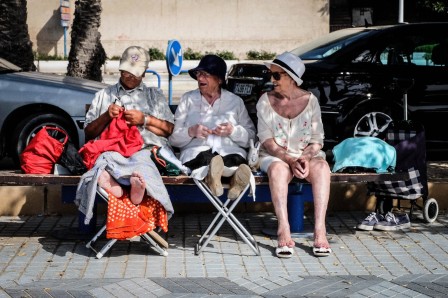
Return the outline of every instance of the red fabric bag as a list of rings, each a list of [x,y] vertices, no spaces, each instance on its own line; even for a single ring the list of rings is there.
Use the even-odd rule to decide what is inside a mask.
[[[23,172],[27,174],[51,174],[64,149],[64,147],[68,140],[68,136],[62,129],[55,127],[44,126],[31,140],[20,156],[21,167]],[[51,135],[62,135],[63,137],[63,141]]]

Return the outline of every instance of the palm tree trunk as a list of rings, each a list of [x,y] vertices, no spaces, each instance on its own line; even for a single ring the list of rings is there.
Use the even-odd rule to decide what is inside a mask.
[[[36,66],[34,64],[34,57],[32,49],[32,43],[29,36],[27,22],[27,4],[26,0],[0,0],[0,57],[3,58],[27,71],[32,70],[36,70]]]
[[[71,46],[68,59],[69,61],[66,75],[100,81],[102,81],[101,67],[105,62],[106,58],[106,54],[100,40],[101,36],[98,30],[100,25],[100,20],[102,8],[101,5],[101,0],[76,0],[75,5],[74,21],[72,25],[71,40]]]

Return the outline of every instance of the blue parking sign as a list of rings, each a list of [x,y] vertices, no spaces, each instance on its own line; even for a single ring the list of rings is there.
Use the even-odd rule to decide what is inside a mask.
[[[170,75],[176,76],[180,73],[182,66],[183,58],[183,54],[181,46],[178,40],[169,40],[167,49],[166,54],[166,59],[168,71],[172,74]]]

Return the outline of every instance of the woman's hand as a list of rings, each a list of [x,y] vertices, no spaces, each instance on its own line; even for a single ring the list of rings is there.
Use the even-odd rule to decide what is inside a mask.
[[[145,116],[143,112],[138,110],[125,110],[124,113],[124,117],[125,119],[127,124],[133,126],[140,126],[144,124],[144,118]]]
[[[228,137],[233,131],[233,125],[229,122],[227,123],[222,123],[217,126],[212,132],[213,134],[224,137]]]
[[[120,115],[119,114],[125,109],[119,105],[114,104],[110,104],[108,108],[108,114],[110,118],[111,119],[116,118]]]
[[[300,179],[302,179],[306,178],[309,174],[309,160],[304,157],[300,157],[296,160],[288,163],[294,176]]]
[[[189,136],[201,139],[206,139],[213,131],[207,127],[200,124],[199,124],[189,127],[188,132]]]

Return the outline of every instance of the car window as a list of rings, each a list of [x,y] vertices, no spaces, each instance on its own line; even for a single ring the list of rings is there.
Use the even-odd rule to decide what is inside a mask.
[[[329,56],[342,49],[348,45],[361,38],[371,33],[373,31],[363,28],[356,28],[354,29],[348,29],[335,31],[329,34],[310,42],[291,51],[294,54],[298,56],[303,60],[318,60]]]
[[[448,54],[448,48],[445,41],[441,41],[440,37],[422,36],[414,35],[405,40],[397,41],[386,46],[380,53],[379,59],[383,65],[404,65],[427,66],[446,66],[448,62],[447,60]]]

